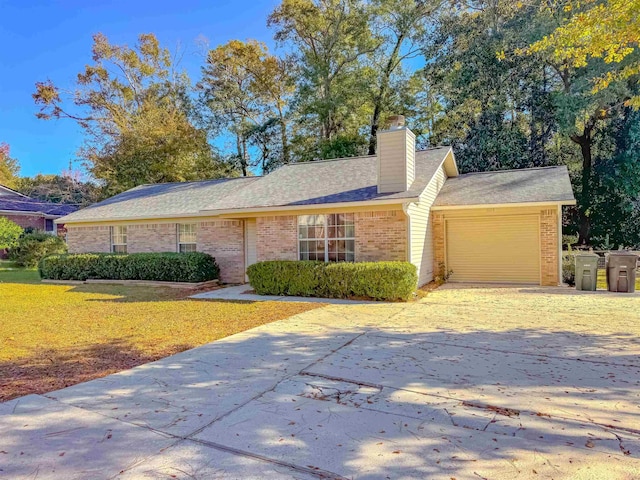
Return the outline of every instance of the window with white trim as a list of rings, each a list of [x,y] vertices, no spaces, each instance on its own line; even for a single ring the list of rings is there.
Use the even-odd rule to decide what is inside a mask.
[[[315,260],[329,262],[345,261],[350,262],[355,261],[355,233],[354,214],[350,213],[341,214],[315,215],[303,215],[298,217],[299,260]]]
[[[195,252],[197,244],[196,239],[196,224],[178,224],[178,251],[181,253]]]
[[[111,229],[111,251],[114,253],[127,253],[127,226],[112,226]]]

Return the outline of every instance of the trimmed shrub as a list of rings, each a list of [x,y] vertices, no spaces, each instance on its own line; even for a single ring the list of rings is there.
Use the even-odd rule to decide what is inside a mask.
[[[259,295],[269,295],[312,296],[331,298],[341,298],[364,297],[379,300],[408,300],[415,291],[418,281],[416,267],[408,262],[329,263],[310,261],[265,261],[248,266],[247,273],[251,285]]]
[[[64,254],[67,250],[67,246],[63,239],[57,236],[41,232],[23,234],[19,239],[16,246],[10,249],[9,254],[10,259],[14,261],[20,266],[31,268],[36,267],[40,261],[45,257],[52,254]]]
[[[214,258],[207,254],[199,252],[183,253],[168,253],[115,254],[103,253],[54,255],[43,258],[39,265],[40,276],[45,279],[62,280],[85,280],[90,279],[163,281],[196,283],[219,278],[219,268]]]
[[[0,250],[14,247],[17,243],[18,240],[23,233],[23,229],[19,225],[12,221],[4,217],[0,217]]]
[[[575,253],[565,252],[562,258],[562,278],[563,282],[570,286],[575,286]]]

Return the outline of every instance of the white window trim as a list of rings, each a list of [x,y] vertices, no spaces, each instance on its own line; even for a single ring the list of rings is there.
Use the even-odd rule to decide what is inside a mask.
[[[191,223],[185,224],[178,223],[176,226],[176,244],[177,252],[181,254],[181,245],[194,245],[194,250],[192,251],[197,251],[197,223]],[[194,242],[181,242],[181,234],[180,230],[182,225],[193,225],[194,231],[193,233],[194,237]]]
[[[111,226],[110,233],[111,253],[128,253],[128,231],[126,226]],[[125,230],[124,235],[126,239],[125,243],[115,243],[115,232],[116,228],[124,228]],[[125,252],[116,252],[114,248],[118,246],[125,246]]]
[[[355,224],[355,213],[354,216],[354,236],[352,237],[329,238],[328,233],[328,217],[333,214],[313,214],[297,215],[296,218],[297,254],[298,261],[300,261],[301,254],[300,245],[302,241],[317,241],[322,240],[317,238],[309,239],[310,238],[300,239],[300,232],[299,230],[300,224],[299,220],[301,216],[321,215],[325,218],[324,229],[324,262],[329,264],[329,241],[332,240],[339,241],[337,240],[354,241],[354,250],[353,255],[355,263],[355,243],[356,239]]]

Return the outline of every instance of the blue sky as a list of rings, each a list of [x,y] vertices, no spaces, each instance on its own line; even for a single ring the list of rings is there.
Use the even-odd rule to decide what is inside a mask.
[[[185,52],[181,64],[193,80],[198,78],[200,66],[203,62],[202,48],[198,46],[198,39],[205,37],[211,47],[235,39],[257,38],[273,48],[272,32],[266,26],[267,16],[279,2],[275,0],[175,0],[71,0],[61,1],[19,0],[0,0],[0,131],[0,142],[10,143],[12,156],[20,161],[22,175],[29,176],[39,173],[57,173],[67,168],[82,140],[82,131],[70,120],[46,121],[35,119],[37,109],[31,97],[35,82],[50,79],[61,88],[72,88],[77,73],[90,61],[91,35],[97,32],[103,32],[112,43],[133,45],[139,33],[155,33],[162,45],[175,51],[178,47]]]

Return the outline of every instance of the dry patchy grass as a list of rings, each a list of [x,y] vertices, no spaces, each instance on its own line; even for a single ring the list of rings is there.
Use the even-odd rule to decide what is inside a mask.
[[[221,302],[190,300],[185,292],[174,289],[96,285],[63,286],[39,284],[37,272],[9,269],[6,262],[0,266],[0,402],[29,393],[42,393],[112,373],[151,361],[267,323],[320,307],[311,303],[241,302]]]

